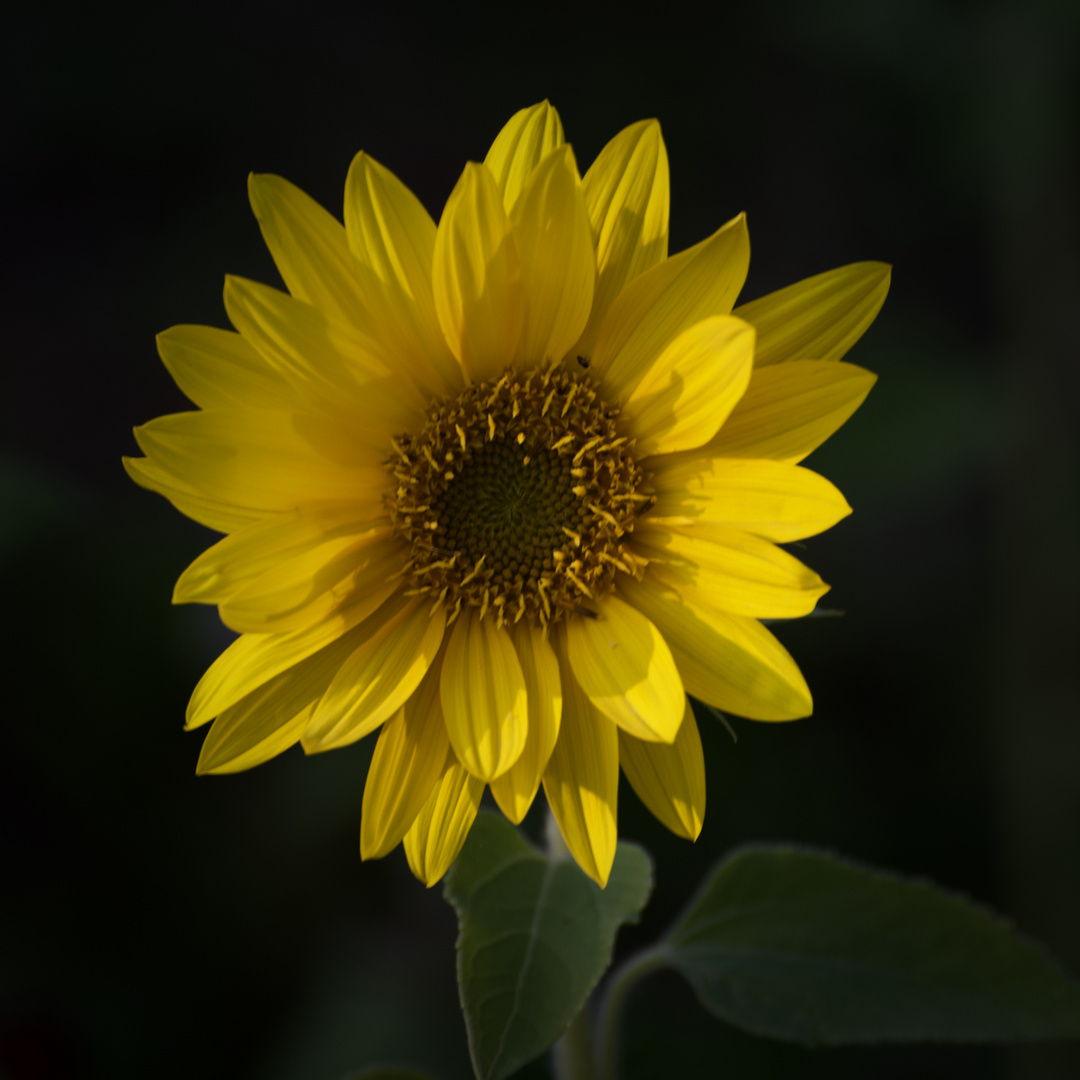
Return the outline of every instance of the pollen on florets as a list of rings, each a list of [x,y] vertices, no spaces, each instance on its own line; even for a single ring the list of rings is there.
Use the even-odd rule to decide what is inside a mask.
[[[588,376],[558,367],[521,372],[509,368],[499,380],[471,384],[455,399],[433,403],[422,432],[397,436],[388,465],[396,481],[388,507],[395,530],[412,544],[407,568],[412,595],[429,595],[455,619],[466,606],[493,615],[500,625],[525,619],[544,627],[571,614],[595,615],[594,600],[613,589],[617,572],[641,576],[646,562],[625,542],[636,518],[653,500],[642,490],[644,475],[632,457],[632,441],[616,431],[617,409],[603,401]]]

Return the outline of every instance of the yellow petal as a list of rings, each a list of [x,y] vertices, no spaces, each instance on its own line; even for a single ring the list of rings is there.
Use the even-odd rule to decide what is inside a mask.
[[[221,604],[219,614],[226,626],[241,633],[280,633],[301,629],[324,619],[339,607],[371,595],[385,595],[386,588],[398,580],[408,558],[408,546],[392,534],[388,525],[355,538],[347,537],[325,542],[280,563],[247,584]]]
[[[162,495],[170,501],[175,508],[190,518],[214,530],[227,534],[246,527],[264,518],[269,511],[234,506],[231,501],[209,498],[194,491],[190,485],[171,475],[169,471],[147,458],[122,457],[122,463],[130,478],[141,487]]]
[[[687,693],[722,710],[753,719],[775,721],[796,719],[812,712],[811,694],[794,661],[773,635],[757,621],[698,606],[651,575],[642,583],[624,577],[619,586],[626,599],[651,619],[669,644]]]
[[[754,618],[793,618],[808,614],[828,588],[818,575],[785,551],[766,540],[726,525],[703,523],[685,529],[656,527],[640,528],[634,532],[634,548],[649,560],[648,575],[656,575],[695,605]]]
[[[739,307],[734,314],[753,324],[758,332],[755,364],[759,366],[804,359],[831,361],[839,360],[868,328],[882,306],[890,284],[891,266],[878,262],[862,262],[841,267],[804,280]]]
[[[562,695],[557,658],[550,644],[539,629],[523,621],[514,628],[512,636],[525,681],[527,699],[528,727],[524,749],[510,769],[490,783],[492,794],[503,813],[516,825],[523,820],[532,803],[558,737],[562,711]]]
[[[663,638],[649,619],[613,594],[596,602],[598,618],[577,618],[568,622],[566,630],[570,665],[577,683],[600,712],[636,737],[669,743],[673,741],[683,716],[683,689],[672,655]]]
[[[657,458],[653,482],[658,492],[657,501],[646,519],[652,522],[665,521],[671,524],[710,522],[729,525],[783,544],[823,532],[852,512],[840,491],[824,478],[805,468],[773,461],[688,456],[676,459]]]
[[[267,246],[290,293],[296,298],[314,306],[328,316],[346,324],[366,328],[364,298],[355,274],[354,260],[349,250],[344,228],[334,217],[298,188],[279,176],[268,174],[250,174],[248,184],[249,198]]]
[[[403,839],[409,866],[415,876],[429,888],[442,878],[459,854],[478,811],[484,784],[459,764],[452,750],[448,750],[442,773],[427,801]]]
[[[240,727],[230,723],[233,710],[228,710],[214,721],[204,741],[196,769],[198,775],[228,775],[248,770],[268,761],[294,746],[298,742],[314,708],[313,702],[293,716],[271,727],[270,723]]]
[[[668,161],[659,123],[653,119],[628,126],[606,145],[584,177],[583,188],[597,251],[598,278],[590,320],[576,351],[588,357],[594,349],[597,334],[604,318],[618,295],[629,282],[667,257],[669,213],[669,174]]]
[[[588,319],[593,296],[596,267],[592,236],[573,153],[567,145],[551,153],[534,169],[512,211],[510,221],[519,257],[527,305],[518,356],[528,366],[538,366],[551,359],[561,359],[579,337]]]
[[[494,141],[484,160],[484,164],[491,173],[502,196],[507,213],[511,212],[533,170],[551,151],[564,144],[563,128],[557,111],[545,100],[537,104],[520,110],[511,117]]]
[[[568,849],[584,872],[602,887],[606,885],[615,854],[617,839],[618,741],[616,725],[596,710],[571,673],[564,632],[556,632],[555,637],[563,694],[563,713],[559,736],[543,777],[546,798]]]
[[[428,397],[454,395],[463,387],[462,371],[448,348],[436,317],[432,281],[432,266],[437,226],[417,198],[392,172],[362,152],[354,158],[346,181],[345,224],[349,247],[355,257],[357,274],[375,335],[386,351],[382,354],[403,366]]]
[[[373,541],[382,537],[386,522],[380,505],[373,500],[365,503],[342,503],[308,508],[303,511],[277,515],[254,523],[220,541],[204,552],[181,574],[173,592],[173,603],[221,603],[266,572],[318,545],[344,538],[360,543]]]
[[[244,337],[290,385],[294,392],[294,408],[317,406],[323,410],[343,410],[351,420],[359,413],[364,417],[361,433],[366,441],[384,450],[394,432],[423,426],[425,400],[398,365],[396,370],[378,356],[378,345],[345,324],[333,322],[315,308],[265,285],[228,275],[224,292],[225,307],[231,322]]]
[[[414,598],[385,620],[342,664],[320,701],[302,739],[305,753],[317,753],[351,744],[373,731],[402,707],[418,686],[437,655],[445,627],[445,613],[440,609],[432,613],[428,598]]]
[[[253,513],[252,518],[276,511],[292,511],[305,504],[348,501],[369,492],[385,490],[390,482],[387,471],[369,449],[354,441],[353,433],[323,417],[298,413],[278,413],[238,408],[176,414],[160,417],[134,430],[136,439],[145,454],[179,489]]]
[[[717,316],[706,319],[684,331],[659,354],[626,402],[622,413],[628,418],[628,430],[636,439],[635,456],[644,457],[700,447],[713,437],[745,391],[753,368],[754,330],[749,324],[728,316]]]
[[[193,692],[187,710],[186,730],[200,726],[325,647],[357,628],[350,640],[350,651],[374,632],[386,617],[377,610],[400,585],[399,580],[389,583],[385,593],[369,596],[337,611],[322,623],[286,634],[245,634],[232,643],[207,670]],[[398,607],[390,604],[388,610],[392,615]],[[365,625],[365,620],[374,615],[372,622]]]
[[[619,731],[619,753],[621,766],[635,792],[657,819],[677,835],[693,841],[700,833],[703,823],[706,798],[705,767],[700,736],[690,702],[686,698],[684,716],[674,744],[668,745],[636,739],[623,731]]]
[[[438,227],[434,252],[433,285],[436,311],[445,339],[469,378],[476,382],[498,377],[516,355],[524,316],[524,296],[519,258],[501,196],[491,173],[482,165],[469,162],[448,200]]]
[[[337,670],[355,646],[356,631],[352,631],[328,645],[311,656],[273,678],[221,713],[213,723],[204,740],[197,768],[198,773],[232,773],[251,768],[282,752],[298,742],[317,702],[328,686]]]
[[[652,268],[632,281],[613,304],[600,329],[591,367],[601,379],[602,390],[609,399],[626,400],[661,352],[685,330],[711,316],[728,315],[743,284],[749,264],[749,241],[744,215],[739,215],[708,239]]]
[[[494,617],[484,619],[472,608],[462,614],[453,627],[448,643],[441,676],[441,701],[450,740],[459,759],[472,774],[487,782],[505,773],[521,755],[526,741],[528,724],[526,683],[519,660],[508,630],[497,628]]]
[[[295,400],[288,383],[240,334],[206,326],[180,324],[157,335],[158,352],[170,374],[188,398],[202,408],[234,407],[239,405],[251,408],[288,409],[294,406]]]
[[[708,447],[716,457],[768,458],[793,464],[801,460],[836,431],[862,403],[878,376],[859,367],[842,362],[802,360],[755,368],[746,392]]]
[[[360,840],[361,859],[382,858],[402,841],[431,794],[443,771],[449,745],[439,699],[438,660],[428,672],[416,693],[412,695],[395,717],[383,724],[364,786]]]

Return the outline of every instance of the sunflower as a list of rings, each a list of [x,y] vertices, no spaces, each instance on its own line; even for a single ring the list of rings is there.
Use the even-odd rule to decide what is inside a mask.
[[[307,754],[339,748],[379,731],[362,798],[361,856],[381,858],[403,842],[411,870],[429,886],[442,877],[460,850],[487,785],[505,816],[519,824],[541,786],[568,848],[587,875],[605,885],[615,852],[619,765],[646,806],[673,832],[694,840],[702,827],[706,791],[700,737],[688,696],[743,717],[775,722],[809,715],[812,697],[794,661],[760,620],[805,616],[828,586],[779,545],[823,532],[851,511],[836,487],[798,464],[858,408],[876,377],[839,359],[873,321],[888,288],[889,267],[875,262],[846,265],[735,308],[750,258],[743,214],[694,247],[668,257],[669,171],[658,123],[632,124],[607,144],[582,179],[556,112],[546,101],[512,116],[481,163],[468,163],[436,223],[392,172],[360,152],[347,176],[343,224],[279,176],[251,176],[249,199],[288,292],[230,276],[223,297],[234,331],[178,325],[157,338],[163,363],[198,410],[158,418],[135,430],[144,457],[124,460],[131,477],[223,536],[179,577],[173,601],[217,604],[223,623],[240,634],[198,682],[186,714],[189,730],[210,723],[197,771],[222,774],[251,768],[299,742]]]

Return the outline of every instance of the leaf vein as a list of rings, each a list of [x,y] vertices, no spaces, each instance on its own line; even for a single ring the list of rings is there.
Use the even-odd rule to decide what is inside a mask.
[[[502,1031],[497,1049],[488,1072],[489,1076],[494,1075],[496,1067],[503,1054],[508,1034],[518,1014],[523,985],[530,967],[538,934],[538,927],[546,900],[557,866],[549,861],[545,870],[529,930],[529,938],[522,964],[513,992],[513,1002]]]

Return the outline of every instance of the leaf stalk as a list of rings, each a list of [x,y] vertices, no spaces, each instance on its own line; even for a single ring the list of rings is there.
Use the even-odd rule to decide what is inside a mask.
[[[596,1053],[595,1080],[617,1080],[621,1018],[630,994],[644,978],[668,964],[667,946],[662,943],[632,955],[614,971],[599,1001],[594,1030]]]

